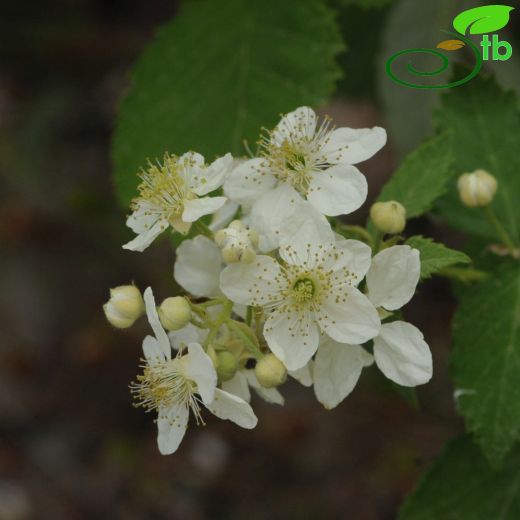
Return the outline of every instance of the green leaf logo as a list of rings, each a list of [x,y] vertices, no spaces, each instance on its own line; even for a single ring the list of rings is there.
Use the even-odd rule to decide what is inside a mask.
[[[469,28],[469,34],[483,34],[496,31],[506,26],[509,21],[509,13],[515,8],[504,5],[488,5],[467,10],[456,16],[453,22],[453,26],[460,34],[465,35]]]

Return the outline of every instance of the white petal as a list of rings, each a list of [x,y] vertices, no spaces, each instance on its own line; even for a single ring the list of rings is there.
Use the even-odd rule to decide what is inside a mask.
[[[316,357],[313,371],[314,389],[317,399],[321,403],[328,409],[334,408],[350,394],[357,383],[364,365],[364,349],[358,345],[341,344],[330,339],[325,339],[320,345]]]
[[[304,266],[311,270],[318,264],[324,261],[327,251],[333,249],[335,241],[334,233],[327,219],[319,213],[307,202],[302,202],[299,206],[298,212],[288,217],[280,227],[279,237],[280,255],[283,260],[290,264]]]
[[[218,417],[225,420],[229,420],[244,428],[251,429],[255,427],[258,421],[258,420],[251,407],[248,403],[241,398],[217,388],[215,392],[215,398],[212,403],[206,405],[211,412]]]
[[[138,202],[138,206],[126,220],[126,225],[137,234],[140,234],[148,230],[153,226],[155,222],[161,218],[161,209],[153,205],[146,201],[142,200]]]
[[[260,385],[253,370],[244,370],[245,377],[250,386],[254,389],[259,396],[267,402],[273,404],[284,405],[284,399],[280,392],[275,388],[265,388]]]
[[[225,228],[233,219],[239,207],[237,203],[230,200],[227,200],[225,204],[218,210],[213,214],[212,218],[211,223],[209,227],[212,231],[216,231],[220,229]]]
[[[398,245],[383,250],[374,257],[366,278],[369,298],[376,307],[383,307],[388,310],[395,310],[400,308],[408,302],[413,296],[420,277],[420,264],[419,251],[405,245]]]
[[[179,157],[178,162],[188,168],[196,167],[200,168],[204,166],[205,161],[203,156],[196,152],[192,151],[188,151]]]
[[[231,170],[233,162],[233,156],[229,153],[224,156],[217,159],[212,163],[206,167],[200,168],[197,172],[193,180],[193,192],[200,196],[205,195],[219,188],[223,183],[225,177]]]
[[[242,371],[237,371],[233,377],[233,378],[229,380],[222,383],[222,389],[227,392],[237,396],[247,402],[250,402],[251,396],[247,379],[245,375]]]
[[[276,184],[276,178],[268,172],[264,159],[258,158],[254,158],[240,164],[230,172],[224,183],[224,192],[227,197],[236,202],[248,208],[264,193],[272,189]]]
[[[387,137],[386,132],[383,128],[377,127],[361,129],[345,128],[337,128],[328,135],[327,143],[322,150],[323,155],[325,156],[329,163],[334,164],[342,163],[347,164],[355,164],[367,160],[380,150],[386,143]]]
[[[311,108],[302,106],[284,116],[273,131],[271,135],[272,141],[278,145],[282,144],[285,140],[291,141],[301,139],[311,139],[314,135],[316,127],[316,114]]]
[[[172,347],[176,350],[189,344],[194,342],[197,343],[202,343],[206,338],[209,332],[208,329],[201,329],[190,323],[181,329],[174,331],[169,332],[168,334]]]
[[[355,288],[346,286],[342,288],[342,295],[331,294],[323,303],[318,318],[318,322],[322,330],[333,339],[341,343],[360,344],[365,342],[375,337],[379,333],[380,327],[380,320],[377,311],[368,298]]]
[[[295,314],[276,310],[269,316],[264,327],[264,336],[271,350],[284,364],[288,370],[296,370],[305,366],[309,361],[317,350],[319,342],[319,334],[318,327],[310,313]]]
[[[162,348],[160,344],[155,337],[150,336],[146,336],[143,341],[142,347],[144,355],[149,364],[153,365],[166,359]]]
[[[374,355],[377,366],[387,377],[396,383],[405,386],[416,386],[425,383],[431,379],[433,369],[431,352],[421,332],[411,324],[399,320],[382,326],[380,335],[374,339]]]
[[[187,428],[189,413],[187,406],[171,406],[173,407],[159,409],[157,422],[158,434],[157,438],[159,450],[163,455],[168,455],[174,453],[178,448],[185,434]]]
[[[203,216],[214,213],[224,205],[226,201],[226,197],[203,197],[201,198],[189,200],[184,203],[184,210],[182,216],[182,220],[185,222],[194,222]]]
[[[335,247],[329,251],[331,264],[326,263],[327,267],[336,272],[347,269],[349,274],[348,279],[350,283],[358,284],[364,278],[370,267],[371,263],[371,248],[366,244],[358,240],[346,239],[341,237],[336,240]]]
[[[180,358],[184,366],[184,373],[186,377],[197,384],[197,388],[203,402],[206,404],[210,403],[214,398],[217,381],[217,374],[210,357],[205,353],[200,344],[191,342],[188,346],[188,354]]]
[[[222,272],[220,278],[220,285],[223,293],[234,302],[245,305],[256,305],[261,306],[278,298],[277,295],[280,289],[278,279],[280,276],[280,265],[273,258],[259,254],[251,264],[238,263],[227,266]]]
[[[123,249],[142,252],[154,241],[156,237],[164,231],[168,226],[168,224],[166,220],[161,219],[156,221],[150,228],[136,236],[133,240],[123,245]]]
[[[329,216],[345,215],[353,212],[362,206],[366,199],[368,191],[368,187],[366,179],[362,173],[354,166],[341,164],[332,166],[326,170],[314,174],[310,183],[307,199],[319,212]]]
[[[143,293],[147,317],[165,357],[170,360],[171,356],[171,346],[168,337],[161,324],[158,315],[154,297],[152,290],[149,286]]]
[[[289,375],[295,379],[304,386],[308,387],[312,386],[313,381],[312,378],[312,367],[313,363],[311,360],[307,365],[301,368],[296,370],[292,370],[288,371]]]
[[[303,209],[302,205],[303,200],[297,192],[288,184],[282,183],[274,189],[260,196],[254,204],[250,214],[250,225],[259,233],[259,249],[263,252],[268,252],[278,248],[280,228],[292,215],[299,214]]]
[[[213,297],[220,294],[219,285],[219,278],[222,265],[221,254],[216,244],[211,240],[204,236],[200,235],[192,239],[183,241],[177,249],[177,256],[174,268],[174,277],[178,284],[191,294],[198,297]]]

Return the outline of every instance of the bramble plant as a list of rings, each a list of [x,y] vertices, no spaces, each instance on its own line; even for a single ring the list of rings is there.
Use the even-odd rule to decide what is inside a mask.
[[[115,328],[126,328],[145,315],[154,334],[144,337],[142,369],[130,388],[136,404],[157,414],[159,452],[170,455],[178,449],[190,420],[203,425],[206,411],[250,430],[258,421],[251,404],[251,389],[270,404],[284,405],[283,386],[289,377],[312,389],[318,401],[329,410],[339,405],[355,388],[364,368],[374,365],[397,386],[412,388],[429,382],[433,368],[431,351],[421,331],[405,319],[402,308],[411,301],[420,282],[436,274],[454,281],[460,303],[454,322],[451,362],[456,406],[469,432],[450,445],[400,511],[402,519],[493,518],[492,506],[479,507],[479,489],[489,483],[496,503],[505,502],[502,518],[513,518],[520,505],[520,493],[498,485],[519,472],[502,464],[510,450],[520,464],[519,450],[512,450],[520,436],[520,392],[517,382],[520,371],[520,157],[516,150],[520,136],[520,116],[515,95],[502,91],[493,78],[479,77],[445,95],[436,114],[435,134],[405,158],[371,207],[367,226],[350,224],[350,216],[365,203],[369,186],[358,166],[386,146],[387,134],[383,128],[337,128],[329,117],[319,119],[313,109],[329,97],[339,72],[333,59],[343,47],[332,7],[325,1],[266,2],[277,10],[250,1],[188,2],[174,22],[166,26],[135,67],[134,82],[122,104],[114,141],[115,180],[120,201],[132,211],[125,222],[134,234],[123,248],[142,253],[163,235],[172,235],[175,246],[174,279],[185,292],[156,303],[151,287],[142,292],[133,285],[113,288],[104,309],[108,320]],[[407,221],[433,212],[472,237],[466,252],[456,251],[425,236],[407,234]],[[465,492],[460,483],[470,479],[474,486]],[[226,26],[230,12],[237,21],[233,28]]]

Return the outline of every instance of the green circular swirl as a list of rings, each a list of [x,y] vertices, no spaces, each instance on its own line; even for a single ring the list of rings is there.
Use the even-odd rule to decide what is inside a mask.
[[[446,84],[436,85],[422,85],[403,80],[397,77],[392,70],[392,66],[395,60],[404,55],[421,53],[433,55],[440,59],[442,63],[438,68],[432,71],[420,71],[415,68],[410,60],[406,69],[412,74],[418,76],[434,76],[443,72],[449,67],[449,60],[447,56],[438,50],[425,48],[407,49],[394,54],[386,61],[386,72],[393,81],[401,85],[418,89],[438,89],[455,87],[463,84],[474,78],[480,71],[483,61],[480,51],[476,45],[468,39],[461,37],[461,35],[447,31],[442,31],[454,35],[459,39],[463,41],[467,46],[471,48],[475,56],[476,62],[474,67],[470,73],[461,79]]]

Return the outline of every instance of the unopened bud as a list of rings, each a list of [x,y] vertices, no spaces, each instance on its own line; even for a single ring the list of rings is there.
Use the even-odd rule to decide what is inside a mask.
[[[486,171],[481,169],[471,173],[466,173],[460,176],[458,180],[458,188],[460,198],[464,205],[471,207],[481,207],[489,205],[492,201],[496,193],[498,185],[496,178]]]
[[[220,381],[227,381],[233,378],[237,370],[238,364],[237,360],[234,355],[226,351],[222,351],[217,354],[217,361],[216,370]]]
[[[141,294],[138,288],[133,285],[128,285],[124,286],[119,286],[110,290],[110,300],[102,306],[106,317],[110,324],[117,328],[128,328],[133,325],[136,320],[144,313],[144,302]]]
[[[396,234],[400,233],[404,230],[406,223],[406,210],[403,205],[396,201],[389,201],[387,202],[377,202],[373,204],[370,210],[370,216],[376,228],[384,233],[391,234]]]
[[[158,313],[161,323],[166,330],[173,331],[181,329],[190,321],[192,314],[191,308],[189,303],[184,297],[179,296],[175,297],[170,297],[165,299],[158,308]]]
[[[287,375],[287,370],[281,361],[273,354],[267,354],[257,362],[255,369],[255,374],[261,386],[268,388],[276,387],[285,382]]]
[[[232,246],[222,248],[222,257],[225,263],[229,264],[241,262],[246,263],[252,263],[256,257],[256,253],[252,248],[248,247],[243,249]]]
[[[215,235],[215,242],[222,251],[222,257],[225,263],[229,264],[238,262],[249,263],[253,262],[256,257],[255,249],[258,245],[258,234],[254,231],[249,229],[239,220],[235,220],[229,224],[227,228],[218,231]]]

